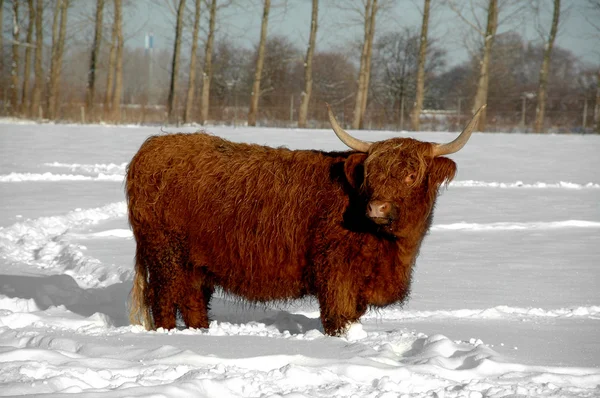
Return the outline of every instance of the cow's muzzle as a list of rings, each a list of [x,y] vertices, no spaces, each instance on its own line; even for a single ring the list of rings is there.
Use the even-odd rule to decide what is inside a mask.
[[[368,203],[366,215],[374,222],[379,225],[388,225],[395,220],[397,216],[397,212],[396,207],[389,202],[375,200]]]

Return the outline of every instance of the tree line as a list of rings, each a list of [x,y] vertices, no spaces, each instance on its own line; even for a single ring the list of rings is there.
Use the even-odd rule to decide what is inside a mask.
[[[269,33],[269,19],[272,12],[271,0],[261,0],[260,34],[254,48],[246,48],[217,30],[218,23],[227,17],[225,10],[245,0],[164,0],[173,9],[174,37],[172,49],[134,48],[125,46],[125,12],[141,5],[127,0],[95,0],[94,9],[82,13],[78,0],[0,0],[0,49],[1,113],[18,117],[92,122],[199,123],[233,122],[250,125],[292,125],[300,127],[320,127],[326,120],[323,102],[331,104],[347,126],[356,129],[370,128],[423,129],[455,129],[480,107],[488,103],[487,112],[480,120],[479,130],[531,130],[538,133],[561,130],[599,129],[600,66],[586,66],[569,50],[555,45],[562,13],[570,11],[560,0],[531,0],[523,3],[510,0],[481,0],[477,3],[454,0],[418,0],[421,24],[376,33],[381,19],[394,4],[393,0],[337,1],[337,6],[357,15],[363,33],[360,41],[347,43],[338,50],[317,51],[320,0],[311,0],[310,26],[306,26],[308,41],[303,49],[287,37]],[[429,36],[431,13],[444,6],[470,30],[469,60],[449,67],[446,44]],[[541,40],[531,42],[510,28],[498,35],[498,26],[512,17],[508,13],[538,13],[544,7],[551,11],[551,21],[536,24]],[[73,12],[80,23],[95,27],[90,37],[72,32],[79,24],[67,22]],[[600,12],[600,0],[587,0],[590,13]],[[484,22],[475,17],[474,3],[486,10]],[[274,3],[273,7],[286,7],[286,3]]]

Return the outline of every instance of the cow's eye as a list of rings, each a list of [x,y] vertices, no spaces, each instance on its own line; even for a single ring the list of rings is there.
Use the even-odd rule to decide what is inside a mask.
[[[414,183],[414,182],[416,179],[416,173],[412,172],[414,173],[409,174],[405,179],[405,183],[410,184]]]

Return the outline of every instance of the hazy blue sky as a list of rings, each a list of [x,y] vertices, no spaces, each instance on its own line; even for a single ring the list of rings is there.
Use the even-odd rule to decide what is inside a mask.
[[[586,8],[587,0],[562,0],[564,12],[561,16],[561,25],[556,45],[567,48],[587,63],[600,65],[600,32],[595,31],[586,18],[600,19],[600,15],[591,15]],[[135,33],[130,36],[127,46],[143,46],[145,32],[153,32],[155,36],[155,48],[168,48],[172,46],[174,15],[168,4],[173,0],[136,0],[126,22]],[[340,10],[339,5],[360,4],[360,0],[321,0],[317,50],[344,49],[351,40],[361,40],[362,34],[360,23],[354,12],[347,10]],[[474,33],[440,0],[433,0],[434,5],[430,25],[430,36],[436,39],[448,52],[448,63],[452,65],[464,61],[468,55],[465,44],[465,38]],[[310,27],[311,0],[272,0],[273,7],[269,21],[268,33],[284,35],[301,48],[306,46]],[[258,40],[262,10],[261,1],[256,0],[252,6],[249,1],[237,0],[239,5],[221,10],[219,16],[218,38],[226,36],[248,47],[255,45]],[[390,7],[378,15],[376,34],[401,30],[407,27],[420,28],[422,0],[390,0]],[[529,39],[540,41],[534,14],[522,11],[514,13],[515,6],[502,10],[500,16],[501,23],[498,33],[514,30]],[[552,0],[540,0],[542,5],[541,20],[548,30],[552,9]],[[467,0],[454,0],[456,4],[468,6]],[[524,4],[530,0],[512,0],[512,4]],[[466,16],[472,19],[469,9],[465,6]],[[485,16],[480,12],[480,21],[485,24]],[[188,7],[191,13],[192,1],[188,0]]]

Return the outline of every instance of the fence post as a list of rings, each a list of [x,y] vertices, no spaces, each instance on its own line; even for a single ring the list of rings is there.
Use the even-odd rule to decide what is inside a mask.
[[[294,97],[293,93],[290,97],[290,123],[293,123],[294,117],[293,118],[294,110]]]
[[[599,85],[598,93],[599,93],[596,97],[595,105],[594,110],[594,120],[596,124],[596,128],[597,132],[600,132],[600,100],[599,102],[600,96],[600,87]]]
[[[80,107],[81,117],[81,123],[84,124],[85,124],[85,110],[84,106],[82,106]]]
[[[402,95],[401,97],[401,101],[400,118],[400,130],[403,131],[404,129],[404,95]]]
[[[583,115],[582,126],[584,130],[586,127],[587,118],[588,104],[587,98],[584,98],[584,102]]]
[[[234,86],[234,119],[233,126],[236,127],[237,125],[237,120],[238,102],[238,98],[237,91]]]
[[[525,129],[526,115],[526,99],[527,99],[525,95],[523,95],[522,98],[522,102],[521,121],[521,126],[524,132]]]
[[[458,117],[458,123],[459,129],[462,124],[461,123],[461,118],[462,112],[461,108],[462,102],[462,97],[458,97],[457,111]]]

